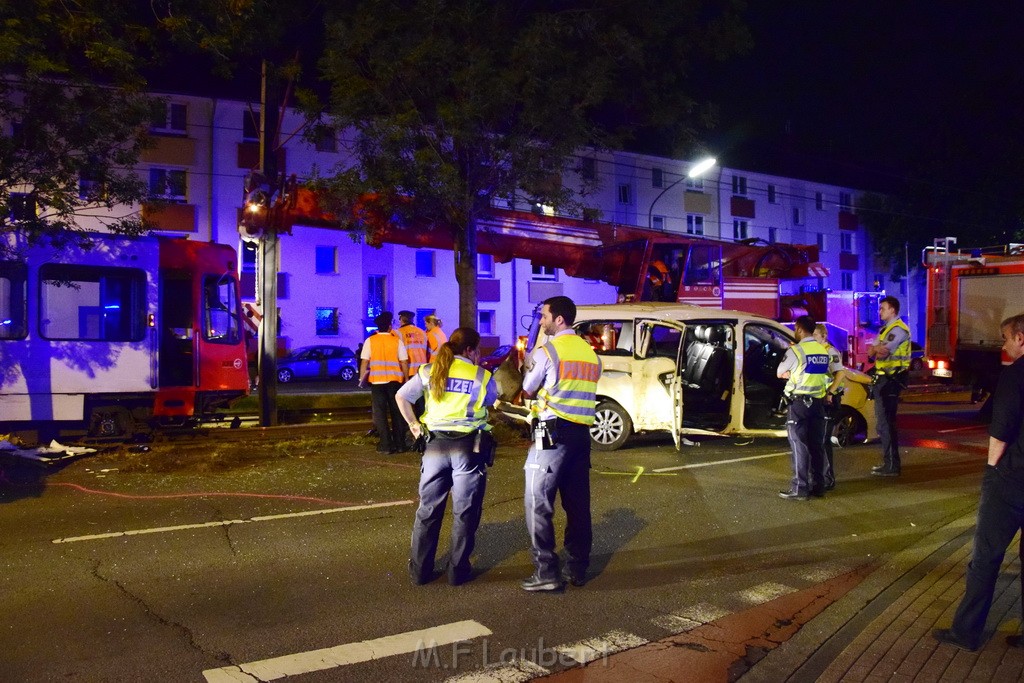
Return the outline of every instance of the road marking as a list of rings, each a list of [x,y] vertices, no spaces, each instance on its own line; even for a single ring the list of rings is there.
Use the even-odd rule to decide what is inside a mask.
[[[740,591],[738,595],[745,601],[752,604],[761,604],[793,592],[797,589],[779,583],[771,582],[766,582]]]
[[[525,683],[539,677],[550,674],[549,670],[531,661],[518,659],[509,663],[491,665],[482,669],[462,674],[446,679],[445,683]]]
[[[987,427],[987,425],[973,425],[969,426],[939,430],[938,433],[950,433],[962,431],[967,431],[972,430],[983,429]]]
[[[195,529],[218,527],[299,517],[347,512],[415,504],[414,500],[403,500],[379,503],[281,514],[258,516],[246,519],[223,520],[211,522],[142,529],[138,529],[89,535],[52,539],[53,544],[100,540],[126,536],[130,536]]]
[[[614,653],[647,644],[648,640],[634,634],[618,630],[613,630],[608,634],[553,648],[559,653],[565,655],[582,664],[604,658]]]
[[[704,624],[685,617],[683,617],[673,614],[661,615],[652,619],[652,623],[656,626],[665,630],[673,634],[678,634],[692,630]]]
[[[636,472],[628,472],[609,470],[597,470],[596,473],[604,475],[620,475],[633,477],[630,483],[635,483],[642,476],[676,476],[675,473],[666,473],[658,471],[646,472],[644,466],[636,466]]]
[[[418,653],[428,662],[433,648],[492,634],[490,630],[475,621],[468,620],[435,627],[386,636],[380,638],[236,665],[202,671],[207,683],[255,683],[320,671],[401,654]]]
[[[785,455],[790,455],[791,451],[785,451],[774,453],[719,461],[700,463],[695,463],[684,465],[654,469],[654,472],[658,473],[722,465],[755,460],[777,457]]]

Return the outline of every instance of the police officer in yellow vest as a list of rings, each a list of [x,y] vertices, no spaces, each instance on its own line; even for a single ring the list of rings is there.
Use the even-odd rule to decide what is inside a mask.
[[[879,303],[879,315],[883,324],[875,343],[869,347],[869,356],[873,357],[876,371],[873,391],[875,404],[876,421],[882,447],[883,463],[872,468],[872,474],[878,476],[898,476],[901,472],[901,463],[898,445],[896,418],[900,393],[906,387],[911,358],[910,330],[899,317],[900,301],[892,296],[885,296]]]
[[[448,341],[440,346],[432,362],[425,364],[398,392],[397,399],[400,410],[417,440],[424,433],[431,435],[422,456],[419,496],[420,500],[413,527],[409,569],[411,580],[417,584],[427,583],[435,577],[434,564],[447,498],[451,492],[453,516],[448,580],[453,585],[459,585],[471,579],[470,557],[474,548],[476,531],[480,521],[486,482],[487,467],[492,463],[494,443],[487,420],[487,408],[497,400],[498,391],[490,372],[478,366],[480,336],[473,328],[463,327],[455,330]],[[425,412],[418,421],[412,404],[425,395]]]
[[[524,396],[535,396],[534,443],[529,450],[525,466],[525,511],[535,573],[520,584],[526,591],[562,591],[566,580],[578,587],[585,583],[592,543],[589,472],[591,447],[590,428],[595,419],[596,387],[601,370],[600,361],[589,344],[572,330],[577,308],[569,297],[557,296],[542,302],[540,325],[550,341],[529,356],[523,383]],[[560,496],[567,520],[564,541],[567,559],[564,571],[559,572],[559,559],[555,552],[555,537],[553,518],[556,494]]]
[[[791,447],[794,475],[789,489],[779,493],[780,497],[791,500],[807,500],[809,496],[822,497],[825,491],[824,470],[825,461],[823,445],[825,422],[825,397],[832,378],[829,372],[830,359],[827,349],[813,337],[816,322],[809,316],[803,315],[795,321],[795,334],[798,343],[789,348],[777,370],[778,377],[788,379],[784,392],[791,400],[788,411],[787,431]]]

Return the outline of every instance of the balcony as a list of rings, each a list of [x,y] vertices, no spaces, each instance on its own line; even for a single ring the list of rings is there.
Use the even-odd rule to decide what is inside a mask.
[[[142,208],[142,219],[151,225],[155,230],[187,233],[193,233],[197,231],[196,218],[196,206],[191,204],[151,204],[143,203]]]

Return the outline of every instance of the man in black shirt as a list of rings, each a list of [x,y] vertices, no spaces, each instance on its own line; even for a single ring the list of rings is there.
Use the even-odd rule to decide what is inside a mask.
[[[988,459],[983,477],[972,556],[966,571],[966,592],[956,611],[951,628],[933,631],[933,638],[971,652],[978,649],[993,598],[994,589],[1004,555],[1018,530],[1024,528],[1024,432],[1021,428],[1024,417],[1024,313],[1004,320],[1001,325],[1003,350],[1013,362],[1001,374],[993,400],[993,416],[989,431]],[[1021,635],[1007,637],[1007,643],[1012,647],[1024,647]]]

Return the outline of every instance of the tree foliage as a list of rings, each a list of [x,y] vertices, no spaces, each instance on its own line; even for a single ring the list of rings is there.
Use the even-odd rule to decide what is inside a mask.
[[[462,324],[475,325],[475,223],[489,212],[493,198],[523,196],[566,213],[578,213],[584,199],[559,182],[561,173],[579,166],[575,154],[582,147],[621,148],[641,130],[657,130],[680,150],[692,146],[709,110],[687,91],[688,74],[743,47],[747,37],[737,18],[738,3],[731,0],[638,1],[484,2],[477,0],[367,0],[342,4],[328,11],[328,36],[320,69],[330,90],[326,103],[305,91],[302,101],[319,123],[357,132],[351,143],[358,164],[321,177],[315,185],[343,206],[372,193],[383,214],[453,232]]]

